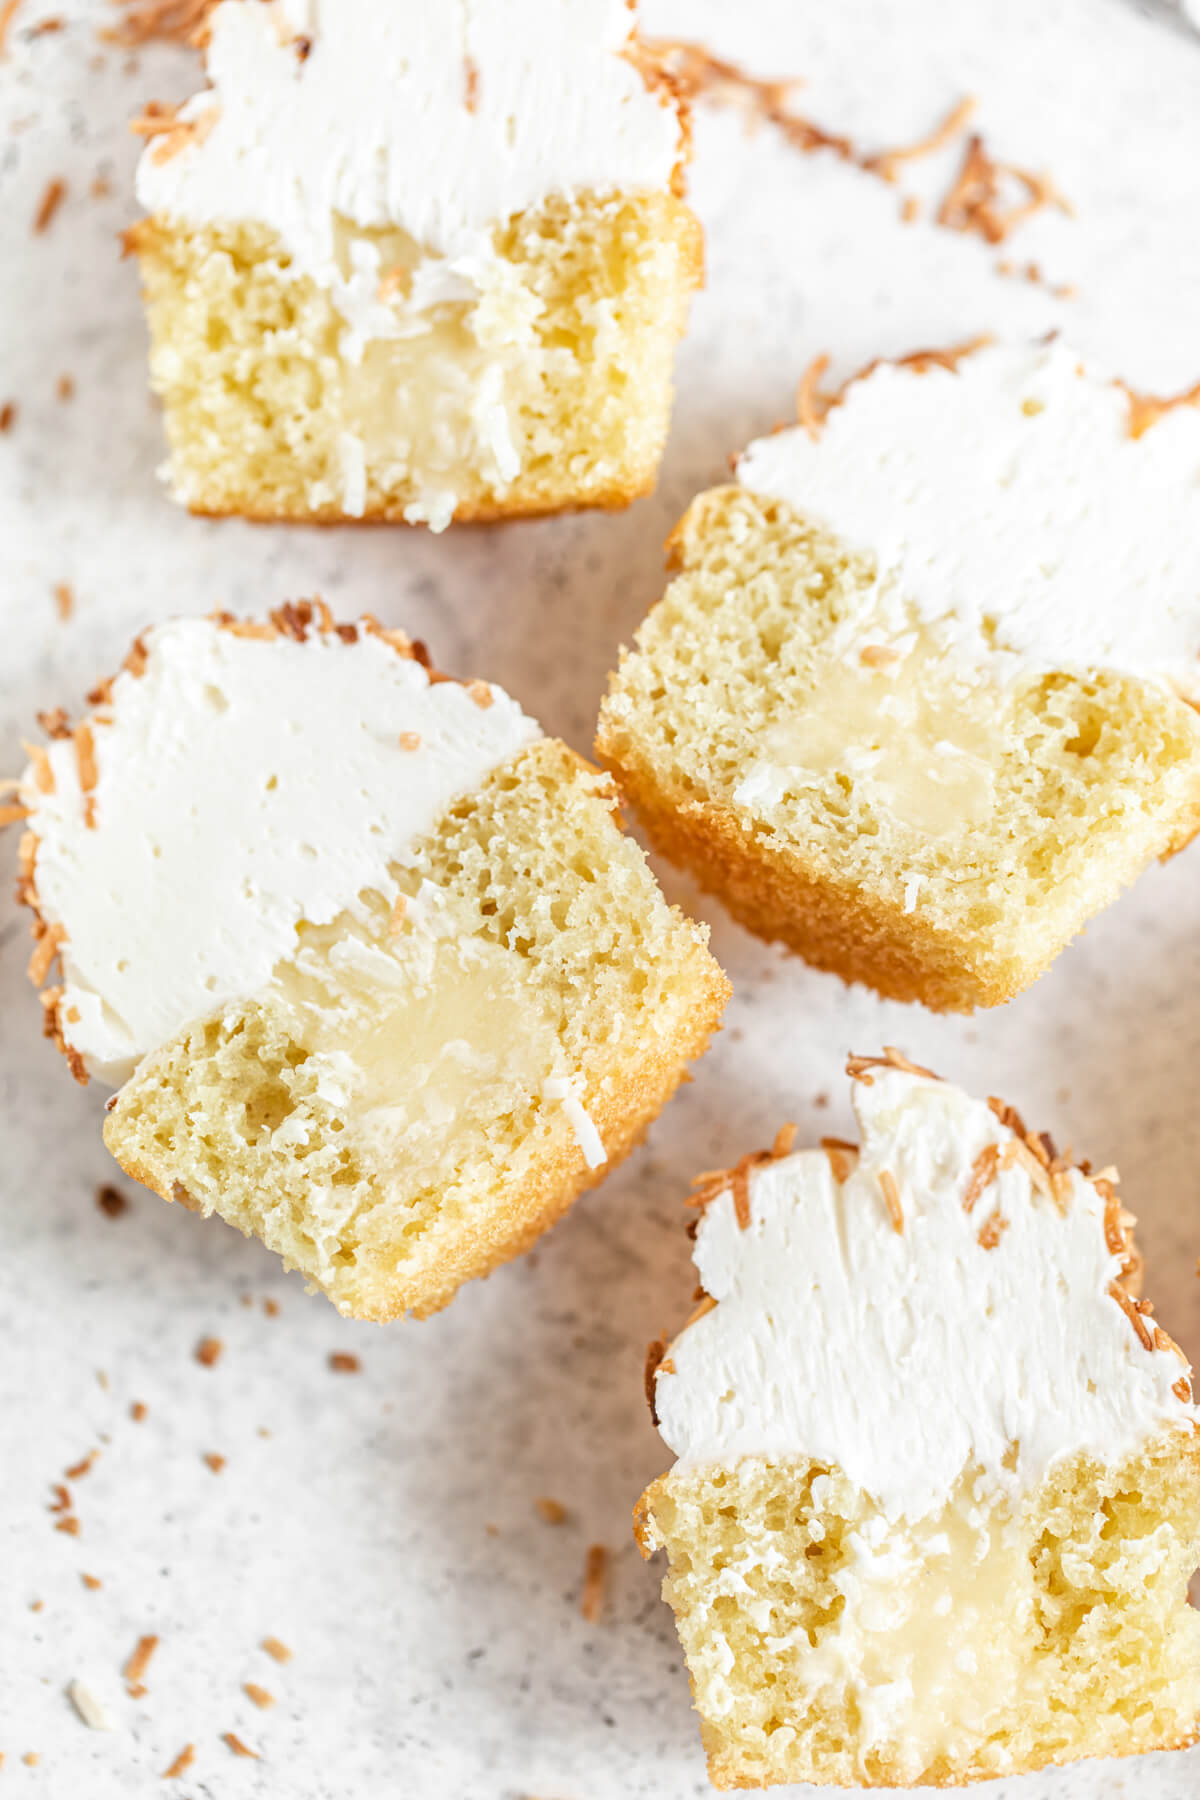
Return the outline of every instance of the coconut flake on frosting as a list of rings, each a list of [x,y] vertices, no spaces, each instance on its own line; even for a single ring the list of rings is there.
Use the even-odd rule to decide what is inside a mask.
[[[840,1145],[752,1163],[740,1225],[733,1182],[706,1201],[696,1234],[695,1260],[710,1307],[676,1338],[651,1385],[662,1436],[686,1465],[728,1464],[745,1455],[798,1456],[838,1466],[892,1518],[921,1519],[939,1509],[969,1466],[1009,1495],[1026,1491],[1063,1455],[1086,1451],[1111,1460],[1136,1449],[1157,1429],[1199,1424],[1180,1351],[1138,1311],[1119,1283],[1132,1262],[1129,1244],[1109,1183],[1035,1154],[1015,1115],[974,1100],[955,1087],[895,1066],[863,1063],[853,1093],[862,1150]]]
[[[1159,682],[1200,703],[1200,407],[1176,405],[1138,435],[1131,428],[1131,397],[1121,385],[1089,375],[1069,348],[992,346],[962,357],[954,367],[881,363],[850,383],[816,429],[791,428],[750,444],[737,467],[744,488],[784,501],[875,563],[876,579],[861,621],[878,635],[881,618],[900,636],[917,620],[936,628],[943,642],[1008,679],[1031,672],[1111,670]]]
[[[344,283],[337,255],[338,225],[403,229],[427,250],[458,260],[469,285],[472,259],[488,251],[493,226],[553,195],[666,187],[682,160],[683,134],[678,103],[666,86],[654,92],[626,53],[636,21],[627,0],[439,0],[379,6],[378,0],[228,0],[212,12],[206,65],[210,86],[181,109],[178,121],[213,120],[201,141],[185,141],[168,157],[149,144],[138,169],[138,198],[149,212],[195,224],[255,221],[277,231],[301,271],[334,290]]]
[[[298,923],[326,924],[370,890],[393,904],[399,891],[392,871],[447,808],[538,735],[538,728],[504,692],[487,684],[433,680],[421,662],[376,629],[287,631],[184,619],[149,631],[92,721],[38,753],[21,783],[35,849],[36,904],[45,939],[62,959],[63,987],[54,1009],[65,1046],[92,1073],[115,1084],[127,1078],[139,1059],[191,1022],[262,990],[280,959],[294,952]],[[291,619],[307,619],[307,609],[286,609]]]

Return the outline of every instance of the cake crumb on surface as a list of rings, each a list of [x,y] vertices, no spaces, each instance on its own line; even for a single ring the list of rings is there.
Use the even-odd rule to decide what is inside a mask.
[[[203,1461],[214,1474],[220,1473],[225,1468],[228,1459],[223,1454],[209,1451],[203,1454]]]
[[[128,1199],[112,1184],[106,1184],[98,1188],[96,1195],[96,1203],[99,1210],[108,1218],[114,1219],[123,1215],[129,1208]]]
[[[195,1360],[204,1367],[213,1367],[220,1359],[224,1349],[222,1340],[209,1336],[200,1340],[196,1346],[194,1353]]]
[[[348,1352],[336,1351],[330,1353],[328,1359],[329,1367],[335,1372],[348,1374],[360,1372],[362,1365],[358,1356]]]
[[[537,1496],[534,1501],[534,1506],[539,1515],[545,1522],[556,1525],[565,1522],[568,1516],[567,1508],[559,1501],[549,1496]]]

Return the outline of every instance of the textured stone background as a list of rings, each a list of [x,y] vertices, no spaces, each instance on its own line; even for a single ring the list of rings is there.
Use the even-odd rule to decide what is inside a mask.
[[[641,1153],[522,1263],[467,1291],[437,1320],[388,1330],[343,1323],[257,1246],[128,1187],[130,1211],[110,1222],[92,1196],[113,1173],[99,1140],[103,1094],[77,1089],[40,1033],[24,928],[8,898],[15,833],[4,841],[0,936],[0,1737],[6,1791],[73,1800],[161,1794],[160,1773],[188,1740],[198,1757],[177,1793],[229,1800],[684,1800],[707,1789],[671,1620],[629,1537],[632,1502],[667,1460],[640,1398],[644,1343],[686,1313],[691,1284],[681,1200],[693,1173],[768,1140],[786,1116],[807,1136],[847,1128],[843,1055],[894,1041],[970,1087],[1012,1097],[1034,1122],[1125,1173],[1162,1319],[1199,1355],[1197,850],[1150,874],[1026,995],[994,1016],[952,1021],[881,1003],[753,943],[666,869],[667,892],[712,922],[714,949],[737,988],[723,1037]],[[219,604],[252,610],[319,589],[343,616],[365,607],[428,638],[442,665],[499,679],[551,728],[586,749],[607,670],[661,584],[661,541],[694,490],[722,477],[730,451],[788,414],[797,373],[822,348],[842,374],[866,359],[999,329],[1022,335],[1060,326],[1099,365],[1162,392],[1200,376],[1200,46],[1112,0],[843,0],[831,7],[786,0],[646,0],[649,29],[699,38],[765,73],[807,76],[798,100],[820,121],[877,148],[920,137],[967,91],[994,152],[1053,174],[1077,213],[1035,218],[1004,249],[899,218],[900,193],[824,155],[803,157],[728,113],[700,116],[693,192],[709,232],[709,276],[681,362],[678,413],[658,495],[622,515],[445,535],[293,531],[195,522],[172,509],[155,482],[160,427],[145,392],[143,333],[132,266],[118,261],[115,233],[134,217],[127,118],[147,97],[178,98],[195,82],[191,58],[169,50],[96,53],[104,0],[25,0],[0,82],[0,395],[20,408],[0,454],[0,768],[16,771],[36,707],[78,700],[146,621]],[[995,1800],[1191,1796],[1200,1785],[1198,1753],[994,1787]],[[613,1550],[611,1604],[593,1627],[577,1611],[584,1553],[593,1540]],[[93,1445],[103,1456],[76,1488],[80,1537],[54,1532],[49,1483]],[[126,1696],[119,1665],[143,1632],[162,1638],[141,1700]],[[114,1734],[89,1733],[63,1697],[78,1676],[108,1704]],[[911,167],[904,191],[940,195],[958,164],[953,151]],[[1073,301],[995,270],[1006,256],[1080,290]],[[49,232],[30,236],[39,196],[60,175],[69,193]],[[537,1494],[559,1497],[570,1518],[551,1528],[532,1509]],[[268,1686],[280,1703],[260,1714],[240,1692],[246,1679]],[[216,1367],[198,1366],[192,1350],[209,1333],[226,1344]],[[256,1647],[269,1632],[295,1649],[282,1670]],[[59,581],[75,588],[75,616],[59,623],[52,598]],[[230,1729],[262,1755],[238,1761],[220,1740]],[[38,38],[27,29],[53,10],[69,28]],[[357,1376],[329,1370],[333,1350],[361,1357]]]

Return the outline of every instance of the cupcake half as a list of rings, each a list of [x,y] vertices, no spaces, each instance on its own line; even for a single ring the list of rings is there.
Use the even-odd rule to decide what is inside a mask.
[[[140,262],[150,327],[152,384],[164,401],[172,492],[195,512],[293,520],[373,519],[430,524],[624,504],[652,486],[668,425],[673,355],[703,263],[700,226],[681,198],[688,123],[676,86],[633,36],[636,20],[625,0],[473,0],[470,6],[365,0],[226,0],[206,20],[208,87],[180,109],[151,108],[135,126],[149,137],[137,181],[146,216],[129,238]]]
[[[1002,1003],[1035,979],[1082,927],[1155,859],[1183,846],[1200,824],[1200,411],[1185,405],[1154,420],[1118,385],[1090,377],[1064,347],[994,348],[873,367],[805,424],[752,444],[737,466],[737,483],[699,496],[671,539],[677,575],[623,657],[601,714],[598,745],[663,853],[691,870],[752,931],[790,946],[815,965],[891,997],[959,1011]]]
[[[714,1030],[728,990],[697,928],[666,905],[637,847],[619,831],[610,786],[488,682],[454,683],[426,666],[419,646],[369,620],[338,627],[318,603],[285,607],[260,623],[223,616],[159,626],[139,639],[122,673],[91,695],[96,710],[74,727],[57,714],[48,748],[35,750],[23,782],[22,896],[35,911],[32,976],[41,988],[47,1026],[78,1076],[114,1084],[104,1139],[124,1169],[165,1197],[255,1234],[351,1315],[378,1319],[436,1311],[463,1283],[523,1249],[639,1140]]]
[[[701,1184],[695,1254],[704,1297],[684,1331],[652,1350],[647,1382],[661,1432],[680,1460],[642,1496],[636,1528],[644,1551],[667,1550],[665,1595],[675,1612],[714,1784],[725,1789],[801,1781],[850,1785],[956,1784],[1071,1761],[1189,1744],[1200,1724],[1200,1617],[1187,1603],[1187,1584],[1200,1556],[1200,1434],[1184,1356],[1131,1291],[1138,1265],[1111,1172],[1072,1166],[1000,1101],[979,1102],[892,1054],[851,1062],[861,1140],[792,1153],[786,1140]]]

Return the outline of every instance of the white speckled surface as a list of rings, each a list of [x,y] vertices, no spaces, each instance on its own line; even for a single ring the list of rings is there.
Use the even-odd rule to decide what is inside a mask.
[[[103,1095],[71,1084],[24,979],[26,928],[8,898],[15,833],[0,842],[0,1121],[4,1146],[0,1224],[0,1734],[5,1792],[78,1800],[170,1793],[228,1800],[684,1800],[707,1789],[671,1620],[629,1537],[631,1504],[667,1460],[640,1397],[644,1343],[685,1313],[692,1282],[680,1200],[694,1171],[733,1159],[795,1116],[805,1137],[846,1127],[842,1055],[894,1041],[979,1092],[1000,1091],[1096,1160],[1118,1162],[1141,1229],[1160,1317],[1200,1355],[1200,1120],[1193,1095],[1200,1030],[1195,851],[1146,876],[1032,991],[1001,1012],[964,1022],[883,1004],[755,944],[700,901],[736,990],[724,1036],[638,1156],[538,1249],[422,1326],[350,1327],[256,1246],[139,1192],[115,1222],[96,1210],[94,1190],[114,1174],[98,1137]],[[692,492],[724,475],[728,453],[788,413],[798,370],[827,347],[840,374],[866,359],[999,327],[1032,332],[1067,323],[1084,353],[1141,386],[1170,391],[1200,377],[1194,298],[1200,286],[1200,46],[1110,0],[846,0],[824,7],[787,0],[646,0],[649,28],[700,38],[770,74],[805,73],[804,106],[877,147],[922,135],[966,90],[981,95],[980,126],[997,153],[1054,174],[1077,214],[1035,218],[1004,250],[898,218],[899,193],[823,155],[803,158],[728,114],[701,117],[693,188],[709,232],[710,275],[681,364],[681,399],[659,494],[623,515],[464,533],[311,532],[200,523],[175,512],[154,483],[160,429],[144,388],[144,344],[133,269],[116,258],[136,149],[123,121],[146,97],[177,98],[195,83],[190,58],[162,48],[129,60],[94,40],[103,0],[54,5],[67,30],[30,39],[50,0],[24,0],[0,79],[0,396],[20,409],[0,448],[0,767],[16,770],[35,708],[78,699],[146,620],[220,604],[249,610],[319,589],[343,615],[365,607],[428,638],[442,666],[501,680],[549,727],[585,748],[613,651],[660,588],[662,539]],[[1183,1800],[1200,1789],[1200,1751],[992,1786],[993,1800]],[[596,1540],[613,1548],[612,1600],[595,1627],[577,1611],[585,1549]],[[55,1532],[49,1483],[94,1445],[102,1458],[74,1487],[81,1535]],[[993,271],[998,254],[1039,261],[1053,282],[1079,284],[1074,302]],[[143,1632],[161,1636],[141,1700],[126,1695],[119,1668]],[[116,1730],[89,1732],[63,1695],[78,1677],[109,1707]],[[28,228],[48,179],[63,176],[70,193],[44,237]],[[912,192],[943,192],[955,153],[912,167]],[[172,1789],[159,1776],[187,1741],[197,1760]],[[255,1647],[270,1632],[295,1649],[282,1669]],[[539,1493],[571,1509],[557,1528],[534,1513]],[[212,1369],[191,1354],[210,1333],[226,1344]],[[240,1691],[250,1679],[279,1696],[260,1713]],[[74,586],[75,616],[56,620],[56,582]],[[241,1761],[220,1740],[230,1729],[262,1755]],[[361,1357],[357,1376],[329,1370],[334,1349]],[[696,895],[667,871],[667,891],[694,907]],[[54,398],[59,374],[75,377],[74,400]]]

